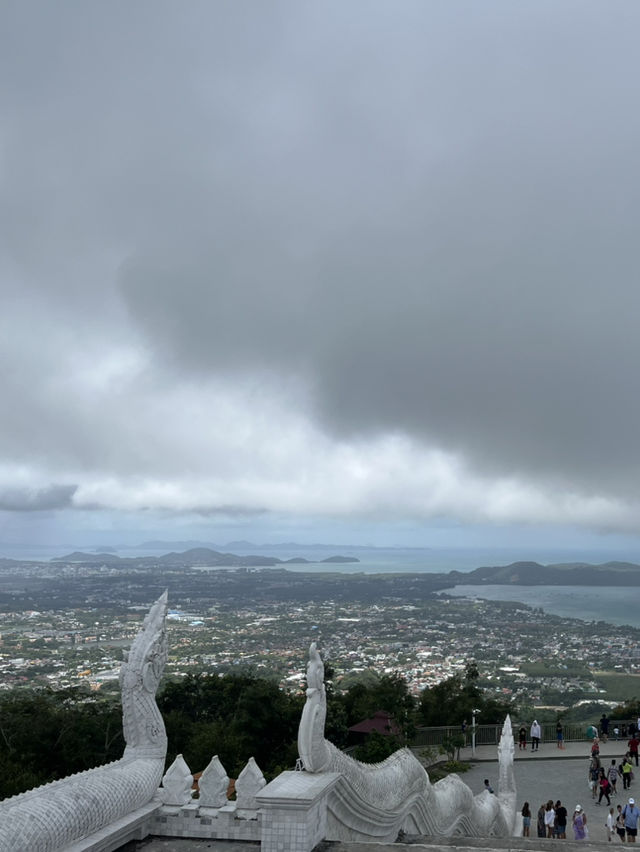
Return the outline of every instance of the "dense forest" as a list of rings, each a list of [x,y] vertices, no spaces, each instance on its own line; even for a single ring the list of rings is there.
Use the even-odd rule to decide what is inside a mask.
[[[236,777],[252,755],[268,779],[295,765],[297,754],[297,731],[305,695],[282,692],[276,682],[249,673],[224,675],[194,674],[166,684],[157,699],[168,732],[168,764],[181,752],[193,772],[204,770],[212,756],[217,754],[230,777]],[[120,703],[79,689],[58,691],[47,690],[6,692],[0,695],[0,799],[27,789],[119,758],[124,748]],[[401,735],[370,737],[356,748],[355,756],[367,762],[377,762],[411,739],[418,725],[461,724],[475,706],[483,710],[483,723],[502,722],[509,707],[485,696],[477,684],[477,668],[471,663],[464,673],[423,692],[418,701],[409,694],[405,680],[394,673],[357,682],[344,692],[333,691],[330,670],[327,666],[327,709],[326,736],[340,748],[349,745],[348,728],[383,709],[392,715],[400,729]]]

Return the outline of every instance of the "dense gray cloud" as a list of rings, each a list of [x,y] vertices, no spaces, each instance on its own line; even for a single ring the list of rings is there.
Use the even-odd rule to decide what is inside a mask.
[[[18,476],[32,489],[54,480],[79,482],[74,502],[135,509],[151,505],[208,511],[225,504],[252,511],[363,512],[507,520],[561,520],[608,528],[635,529],[640,411],[636,372],[639,359],[636,213],[640,207],[640,117],[635,107],[639,63],[635,42],[640,10],[627,2],[421,3],[110,3],[6,4],[0,39],[1,118],[0,277],[4,305],[0,392],[8,404],[2,430],[5,463],[0,482]]]
[[[76,485],[53,485],[40,489],[29,489],[18,487],[0,489],[0,511],[24,511],[28,512],[67,508],[72,505],[72,497],[77,489]]]

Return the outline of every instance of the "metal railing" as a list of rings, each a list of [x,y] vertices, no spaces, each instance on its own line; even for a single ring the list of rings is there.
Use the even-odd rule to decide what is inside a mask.
[[[460,725],[453,726],[427,727],[418,727],[414,737],[411,742],[411,747],[420,747],[439,746],[447,739],[462,734]],[[502,725],[475,725],[475,738],[476,746],[487,745],[497,745],[501,735]],[[588,723],[563,723],[563,737],[566,742],[587,741],[591,738],[587,734]],[[541,723],[542,734],[541,742],[556,742],[556,722],[552,723]],[[620,740],[628,739],[627,729],[632,720],[617,720],[610,723],[609,740],[614,739],[614,726],[625,731],[624,735],[620,734]],[[466,731],[466,744],[471,745],[472,728],[469,724]],[[518,742],[518,731],[519,725],[515,724],[514,729],[514,740]],[[527,742],[530,742],[530,723],[525,725],[527,732]]]

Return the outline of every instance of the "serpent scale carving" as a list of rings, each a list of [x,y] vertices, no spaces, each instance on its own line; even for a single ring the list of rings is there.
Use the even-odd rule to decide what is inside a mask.
[[[400,830],[410,834],[441,836],[457,835],[478,837],[511,836],[514,830],[516,795],[513,767],[513,738],[509,716],[505,721],[499,748],[499,788],[497,796],[484,791],[476,796],[456,774],[450,775],[435,784],[431,784],[427,771],[408,748],[397,751],[382,763],[373,765],[364,764],[343,753],[325,738],[326,696],[323,664],[314,642],[310,647],[307,671],[307,697],[299,728],[298,739],[299,752],[305,771],[317,773],[332,772],[340,774],[340,780],[329,795],[326,839],[347,841],[395,840]]]
[[[166,616],[167,596],[166,591],[152,607],[123,662],[120,673],[123,713],[123,724],[126,747],[122,758],[112,763],[70,776],[0,802],[0,852],[55,852],[90,835],[150,802],[157,790],[164,770],[167,742],[164,724],[155,700],[155,696],[167,658]]]

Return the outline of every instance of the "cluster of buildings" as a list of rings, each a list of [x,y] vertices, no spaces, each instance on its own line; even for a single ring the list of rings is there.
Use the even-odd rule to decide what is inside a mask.
[[[618,628],[614,639],[606,626],[551,616],[521,605],[438,597],[422,601],[388,600],[370,603],[329,600],[320,602],[261,601],[250,606],[210,605],[201,608],[191,599],[188,608],[171,610],[168,620],[170,647],[167,675],[181,676],[191,671],[223,671],[248,669],[277,676],[285,689],[298,690],[304,679],[308,645],[317,641],[337,688],[346,688],[370,669],[378,674],[400,672],[414,694],[463,671],[469,659],[481,660],[481,684],[504,698],[529,704],[554,704],[563,696],[575,703],[589,696],[606,697],[607,689],[602,673],[640,673],[640,632],[632,628]],[[59,611],[0,612],[0,689],[46,684],[56,688],[83,685],[106,690],[117,678],[123,647],[127,647],[140,624],[142,612],[138,605],[118,610],[90,607]]]

